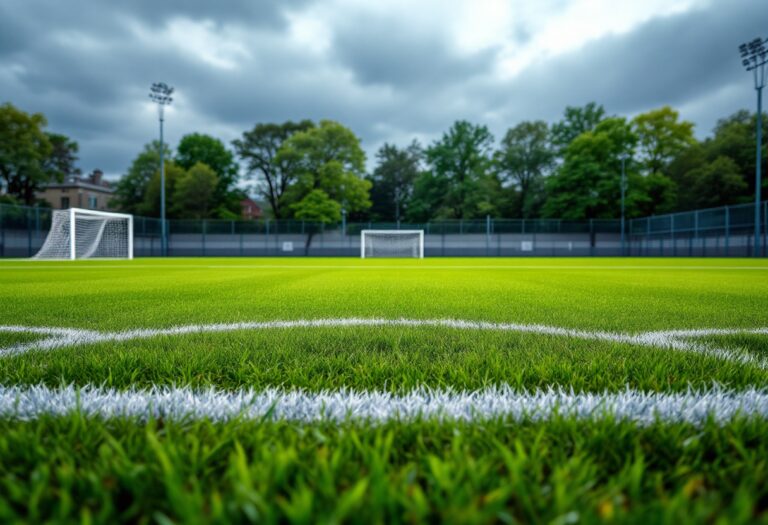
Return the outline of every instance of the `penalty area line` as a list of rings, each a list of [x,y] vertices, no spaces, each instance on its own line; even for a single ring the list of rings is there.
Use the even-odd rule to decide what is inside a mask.
[[[658,422],[700,425],[711,420],[722,425],[739,418],[768,418],[768,392],[754,388],[742,391],[725,390],[718,387],[701,391],[695,390],[679,393],[646,392],[628,388],[620,392],[578,393],[560,387],[543,390],[519,391],[505,385],[474,391],[422,388],[399,394],[380,391],[363,391],[345,390],[312,392],[304,390],[268,389],[262,391],[244,390],[193,389],[186,387],[157,387],[147,390],[132,389],[123,391],[92,386],[78,388],[71,386],[54,388],[38,386],[0,386],[0,417],[17,420],[32,420],[47,416],[62,417],[73,414],[105,419],[126,418],[142,421],[158,418],[184,421],[193,420],[229,421],[234,420],[256,420],[289,421],[301,423],[359,421],[376,423],[430,419],[449,421],[477,421],[500,418],[522,421],[545,421],[564,418],[584,420],[614,419],[648,425]]]
[[[738,329],[705,329],[660,331],[631,334],[602,331],[593,331],[536,324],[504,323],[454,319],[429,319],[337,318],[303,319],[184,325],[166,328],[153,328],[106,332],[68,328],[8,326],[0,326],[0,332],[39,334],[49,336],[39,340],[0,348],[0,358],[23,354],[35,350],[47,351],[62,348],[110,342],[122,342],[156,337],[255,330],[367,327],[396,327],[413,328],[428,327],[461,330],[494,331],[551,336],[620,343],[694,353],[740,364],[768,369],[768,361],[752,353],[721,348],[699,342],[694,339],[709,336],[747,334],[768,335],[768,328]]]

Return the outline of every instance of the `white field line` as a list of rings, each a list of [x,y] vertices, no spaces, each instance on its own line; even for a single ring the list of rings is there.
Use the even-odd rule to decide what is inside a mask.
[[[130,330],[113,332],[102,332],[69,328],[0,326],[0,332],[44,334],[50,337],[30,342],[16,344],[0,349],[0,358],[21,354],[34,350],[50,350],[67,347],[110,342],[121,342],[165,336],[227,332],[249,330],[298,329],[338,327],[435,327],[459,330],[502,331],[621,343],[701,354],[732,362],[768,369],[768,361],[751,353],[720,348],[696,342],[690,339],[711,336],[745,334],[768,335],[768,328],[742,329],[706,329],[646,332],[637,334],[630,334],[602,331],[591,331],[535,324],[501,323],[448,319],[412,319],[350,318],[329,318],[331,319],[287,320],[186,325],[167,328]]]
[[[733,270],[768,271],[768,266],[696,265],[687,266],[675,265],[300,265],[260,264],[256,265],[188,264],[120,264],[111,265],[89,264],[77,264],[64,261],[59,265],[46,264],[41,261],[29,261],[29,264],[19,265],[10,265],[10,261],[0,261],[0,268],[25,270],[32,269],[54,269],[58,270],[69,269],[138,269],[147,268],[160,269],[164,268],[175,269],[194,268],[217,269],[296,269],[364,270],[368,269],[397,271],[402,270],[525,270],[684,270]]]
[[[719,389],[673,393],[646,392],[629,389],[620,392],[578,393],[563,389],[518,391],[506,386],[494,387],[472,392],[421,388],[402,394],[373,391],[366,392],[349,390],[314,392],[299,390],[268,389],[263,391],[241,390],[228,392],[215,389],[198,389],[170,387],[122,391],[89,386],[78,388],[71,386],[53,388],[38,386],[0,386],[0,417],[21,420],[31,420],[46,416],[63,416],[74,413],[101,418],[130,418],[142,421],[159,417],[177,420],[210,420],[218,422],[233,420],[280,420],[308,423],[316,421],[366,421],[370,422],[409,421],[425,418],[468,421],[501,418],[516,420],[546,421],[562,417],[591,420],[608,417],[648,425],[656,422],[702,424],[708,421],[724,424],[739,417],[768,419],[768,391],[753,389],[738,392]]]

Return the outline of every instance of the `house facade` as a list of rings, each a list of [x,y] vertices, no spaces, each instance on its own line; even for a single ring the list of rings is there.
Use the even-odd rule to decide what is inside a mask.
[[[73,176],[60,183],[53,183],[46,185],[44,189],[37,193],[37,197],[48,202],[53,209],[81,208],[105,211],[110,211],[109,203],[113,196],[114,190],[107,181],[103,179],[103,172],[97,169],[86,177]]]
[[[254,220],[263,218],[263,211],[260,205],[250,198],[246,198],[241,201],[241,215],[242,219],[247,220]]]

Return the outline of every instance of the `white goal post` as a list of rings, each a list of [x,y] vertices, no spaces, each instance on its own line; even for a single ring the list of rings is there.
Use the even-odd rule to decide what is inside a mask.
[[[361,258],[380,257],[424,258],[424,230],[362,230],[361,235]]]
[[[32,259],[71,259],[102,258],[133,259],[133,215],[75,208],[64,210],[54,210],[51,223],[51,228],[40,250],[34,255]]]

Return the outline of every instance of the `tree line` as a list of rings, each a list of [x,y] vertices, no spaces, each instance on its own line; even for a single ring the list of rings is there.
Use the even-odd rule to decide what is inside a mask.
[[[625,156],[627,217],[631,217],[749,202],[754,198],[755,144],[755,115],[743,110],[719,121],[710,136],[701,142],[694,137],[692,123],[680,119],[679,113],[668,105],[628,118],[608,115],[603,106],[593,102],[581,107],[567,107],[561,119],[550,125],[543,121],[524,121],[507,130],[498,142],[486,126],[458,120],[438,139],[425,146],[416,141],[404,145],[384,144],[376,153],[373,169],[368,173],[360,139],[342,124],[327,120],[256,124],[228,147],[220,139],[196,132],[183,137],[173,151],[165,144],[167,209],[169,218],[237,218],[248,180],[271,218],[338,223],[344,213],[352,220],[424,222],[433,219],[469,219],[486,217],[587,219],[618,217],[620,212],[621,160]],[[28,115],[8,104],[0,107],[0,174],[10,197],[31,205],[35,191],[44,184],[76,172],[77,143],[64,136],[44,131],[46,121],[41,114]],[[114,206],[123,211],[146,216],[159,216],[159,142],[146,144],[116,185]]]

